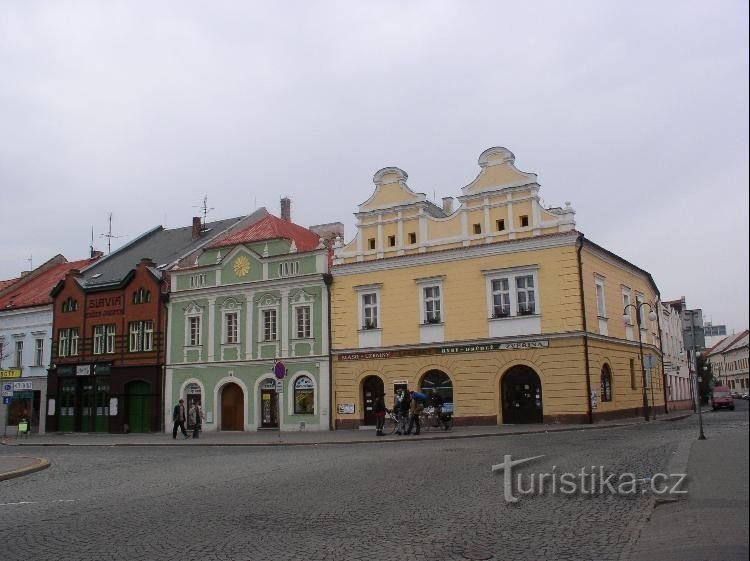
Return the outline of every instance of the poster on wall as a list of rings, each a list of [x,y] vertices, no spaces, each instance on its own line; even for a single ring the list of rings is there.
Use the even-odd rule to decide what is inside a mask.
[[[355,410],[355,406],[354,404],[346,403],[341,403],[339,404],[338,405],[338,413],[341,414],[354,414]]]

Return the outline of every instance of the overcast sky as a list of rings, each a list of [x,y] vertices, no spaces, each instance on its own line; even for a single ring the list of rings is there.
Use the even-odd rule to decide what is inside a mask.
[[[538,174],[544,205],[573,204],[578,228],[590,239],[651,272],[665,300],[685,296],[689,307],[701,307],[707,319],[737,331],[748,327],[748,1],[501,1],[253,2],[36,2],[0,2],[0,205],[3,223],[0,279],[11,278],[61,252],[71,261],[87,256],[93,226],[96,249],[107,251],[108,214],[113,212],[113,249],[157,225],[187,226],[207,195],[210,220],[244,215],[261,206],[278,215],[280,195],[292,197],[292,220],[303,225],[341,221],[352,239],[356,206],[372,195],[372,175],[382,167],[397,166],[409,173],[409,187],[430,197],[454,196],[478,174],[477,158],[486,147],[505,146],[515,153],[517,168]]]

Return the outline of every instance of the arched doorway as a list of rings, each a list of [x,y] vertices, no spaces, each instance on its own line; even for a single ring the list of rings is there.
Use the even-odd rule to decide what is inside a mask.
[[[144,381],[133,381],[126,384],[126,390],[127,402],[126,406],[127,414],[127,424],[130,432],[137,433],[150,432],[151,393],[150,388],[150,384]]]
[[[373,409],[374,409],[374,402],[378,395],[384,392],[384,384],[381,378],[378,376],[371,375],[364,379],[362,385],[362,402],[364,405],[363,425],[376,425],[376,420]]]
[[[543,423],[542,390],[540,379],[534,370],[527,366],[519,365],[511,368],[503,376],[501,382],[501,393],[503,420],[503,424],[518,424]]]
[[[237,384],[232,383],[228,383],[221,389],[221,431],[240,431],[244,430],[244,398],[242,390]]]
[[[260,428],[279,428],[278,412],[279,410],[278,395],[276,391],[276,381],[272,378],[268,378],[261,383],[260,388]]]

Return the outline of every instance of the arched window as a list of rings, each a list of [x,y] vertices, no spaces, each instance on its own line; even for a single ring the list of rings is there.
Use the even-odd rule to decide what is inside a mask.
[[[601,370],[601,398],[602,402],[607,402],[612,401],[612,379],[611,372],[609,367],[606,363]]]
[[[301,376],[294,381],[294,414],[314,414],[314,385],[311,379],[307,376]]]
[[[141,287],[139,290],[133,293],[133,299],[132,297],[133,304],[150,303],[151,297],[149,291]]]
[[[68,297],[62,304],[62,312],[72,312],[78,309],[77,305],[77,301],[71,297]]]
[[[443,399],[444,403],[453,403],[453,391],[452,382],[449,376],[445,373],[439,370],[429,370],[424,376],[420,385],[421,392],[429,396],[437,392]]]

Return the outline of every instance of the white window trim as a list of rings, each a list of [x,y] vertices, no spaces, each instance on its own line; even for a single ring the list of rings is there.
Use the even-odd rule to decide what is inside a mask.
[[[311,417],[318,414],[319,410],[319,391],[316,378],[310,373],[306,371],[301,371],[294,374],[294,376],[290,378],[285,389],[287,394],[287,412],[288,416],[297,416],[303,419]],[[295,385],[298,379],[303,376],[308,378],[311,380],[313,387],[313,413],[306,414],[296,413],[294,411],[295,403],[294,399],[295,389]]]
[[[622,301],[623,311],[624,309],[623,315],[628,315],[627,325],[632,327],[633,323],[633,319],[632,315],[633,311],[631,304],[633,304],[632,300],[631,291],[629,287],[621,286]]]
[[[485,277],[486,281],[486,293],[488,317],[489,321],[507,321],[516,318],[524,318],[541,316],[541,308],[538,275],[539,265],[530,265],[523,267],[516,267],[501,269],[483,270],[482,273]],[[510,299],[510,315],[507,317],[493,318],[494,307],[492,289],[492,280],[508,279]],[[534,294],[535,312],[532,314],[520,315],[518,312],[518,297],[516,277],[532,276],[534,285]]]
[[[34,361],[34,366],[44,366],[44,338],[38,336],[35,340]]]
[[[259,328],[258,332],[259,336],[259,343],[277,343],[281,340],[279,327],[280,313],[280,306],[276,305],[271,306],[265,306],[258,309],[259,317]],[[265,339],[265,322],[264,313],[271,310],[275,311],[275,339]]]
[[[316,336],[314,327],[315,315],[315,303],[316,299],[314,295],[308,293],[303,289],[292,290],[289,296],[289,306],[291,313],[291,321],[290,330],[291,340],[296,341],[309,341]],[[309,307],[309,317],[310,335],[306,337],[300,337],[298,331],[298,325],[297,310],[303,307]]]
[[[231,309],[222,311],[222,345],[239,345],[241,340],[240,319],[241,315],[239,309]],[[235,340],[230,342],[229,338],[228,318],[232,315],[235,315]]]
[[[193,348],[200,347],[202,343],[202,314],[190,314],[186,315],[185,326],[185,346]],[[198,339],[195,343],[191,341],[191,319],[194,318],[198,320]]]
[[[439,276],[416,279],[415,280],[419,290],[419,311],[420,315],[419,319],[420,325],[441,325],[445,323],[445,317],[444,294],[443,285],[445,276]],[[432,323],[427,323],[427,318],[425,289],[437,287],[439,292],[439,299],[440,317],[438,322]]]
[[[100,355],[104,354],[105,347],[106,343],[105,335],[106,331],[105,328],[105,324],[99,324],[94,326],[93,335],[93,341],[92,350],[94,355]]]
[[[606,302],[606,294],[605,279],[602,275],[594,274],[595,291],[595,295],[597,306],[597,314],[600,319],[607,319]],[[601,303],[599,300],[599,289],[601,289]]]
[[[292,330],[293,328],[292,339],[296,341],[314,339],[315,335],[314,333],[313,318],[314,311],[312,303],[299,303],[291,306],[293,323]],[[309,317],[308,321],[310,334],[307,336],[299,336],[299,329],[298,310],[302,308],[308,308],[309,312]]]
[[[381,295],[382,282],[376,284],[372,284],[357,286],[354,287],[358,303],[358,331],[370,332],[382,329],[381,316],[381,308],[382,304]],[[375,294],[376,302],[376,313],[375,317],[376,325],[374,328],[365,328],[364,296]]]
[[[116,349],[116,324],[105,324],[105,354],[114,354]],[[112,328],[111,331],[107,328]]]

